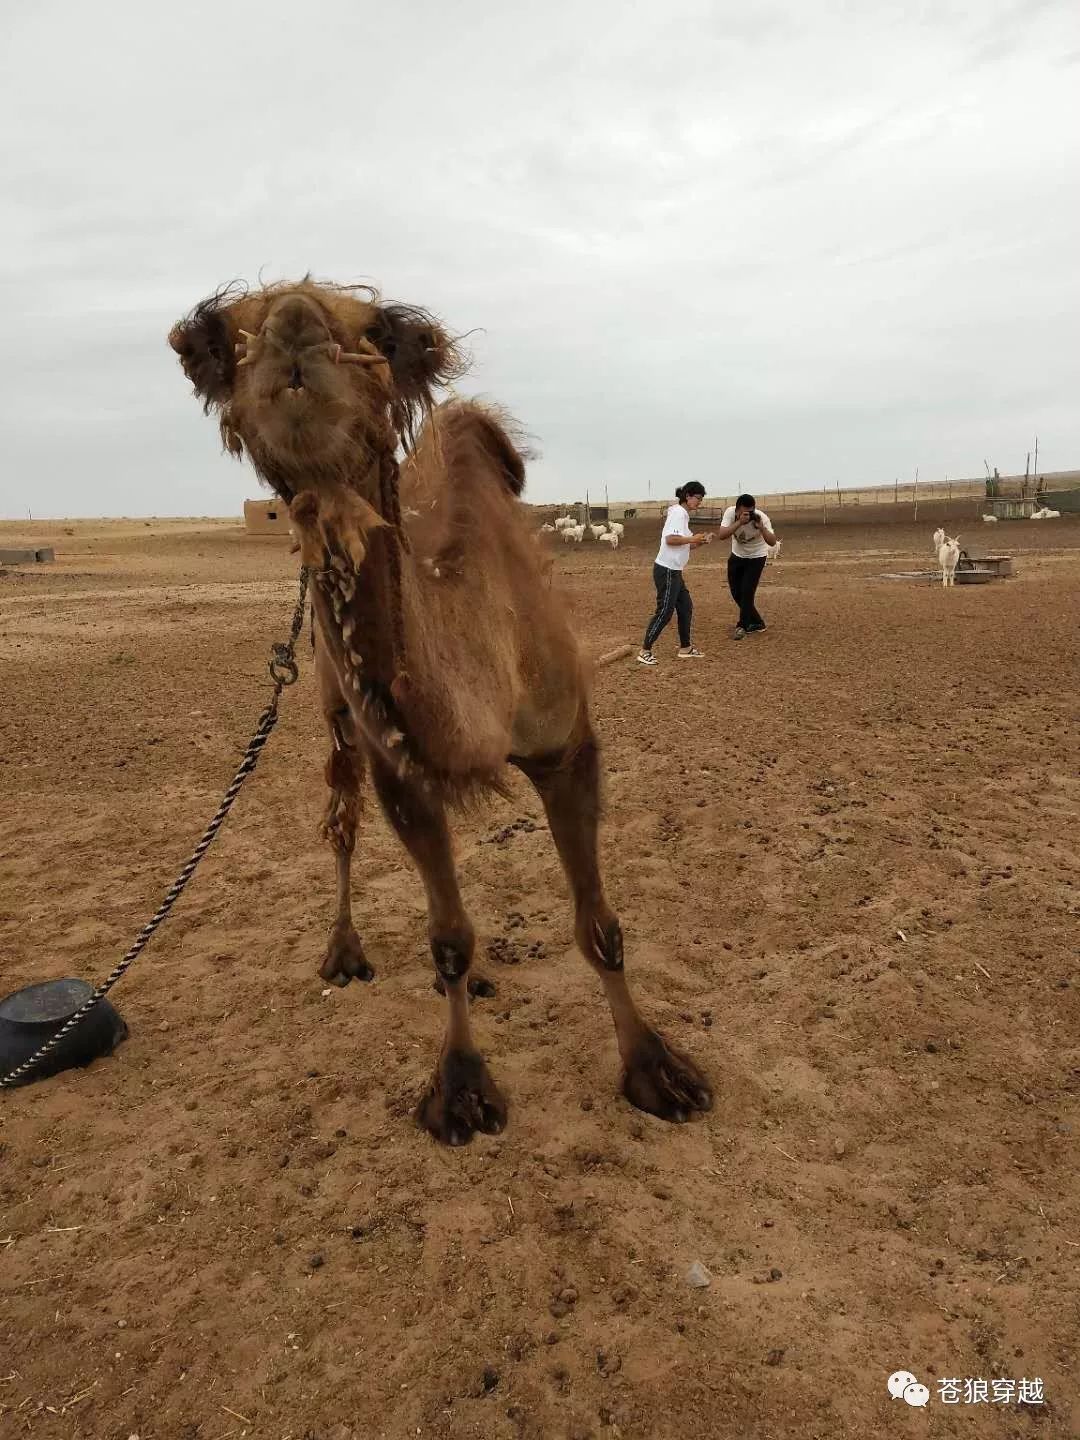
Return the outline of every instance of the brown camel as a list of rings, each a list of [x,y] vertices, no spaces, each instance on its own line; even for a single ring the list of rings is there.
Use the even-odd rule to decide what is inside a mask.
[[[287,505],[313,583],[317,668],[321,700],[332,743],[327,770],[330,798],[323,827],[336,852],[338,909],[321,975],[341,985],[372,974],[351,914],[350,875],[364,773],[369,771],[383,810],[420,872],[428,896],[430,948],[449,1012],[445,1042],[417,1117],[438,1140],[456,1145],[503,1128],[508,1110],[470,1033],[468,981],[475,935],[459,894],[445,806],[499,787],[507,761],[520,769],[537,789],[574,895],[576,943],[602,980],[615,1025],[627,1099],[643,1110],[677,1122],[711,1106],[711,1089],[699,1070],[642,1019],[627,987],[620,924],[606,901],[598,866],[599,763],[588,707],[587,675],[564,608],[549,586],[518,499],[524,484],[524,459],[506,418],[478,402],[451,399],[435,407],[432,393],[464,370],[461,355],[448,334],[424,311],[381,302],[372,290],[305,281],[256,289],[228,286],[197,306],[168,336],[206,411],[217,410],[224,446],[239,459],[246,451],[257,473]]]

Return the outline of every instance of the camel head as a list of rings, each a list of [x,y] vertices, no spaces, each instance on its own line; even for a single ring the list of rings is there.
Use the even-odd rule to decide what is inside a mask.
[[[465,366],[456,344],[430,315],[413,307],[383,303],[373,289],[319,284],[306,279],[252,290],[237,284],[220,289],[174,326],[167,339],[207,411],[217,410],[224,444],[239,459],[246,449],[256,468],[286,502],[305,489],[318,488],[320,476],[347,475],[366,458],[411,441],[421,415],[431,407],[433,390],[461,374]]]

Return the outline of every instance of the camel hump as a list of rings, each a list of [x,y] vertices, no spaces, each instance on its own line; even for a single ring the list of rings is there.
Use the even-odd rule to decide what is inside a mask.
[[[525,462],[532,456],[519,427],[510,416],[490,405],[470,400],[452,402],[444,407],[440,418],[443,431],[464,441],[466,437],[481,448],[486,457],[497,471],[511,494],[519,498],[525,486]]]

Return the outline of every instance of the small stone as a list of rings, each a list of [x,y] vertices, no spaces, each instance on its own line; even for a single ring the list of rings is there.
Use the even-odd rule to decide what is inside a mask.
[[[704,1288],[710,1285],[712,1277],[710,1273],[700,1261],[694,1261],[688,1269],[685,1276],[686,1283],[693,1288]]]
[[[168,1032],[170,1027],[168,1021],[162,1021],[157,1027],[159,1031],[163,1033]]]
[[[778,1268],[774,1267],[769,1270],[769,1280],[772,1282],[776,1282],[783,1278],[783,1272]]]
[[[609,1353],[599,1349],[596,1354],[596,1366],[599,1374],[605,1378],[620,1371],[622,1362],[620,1355],[616,1352]]]
[[[484,1368],[481,1379],[482,1388],[484,1393],[489,1393],[497,1387],[500,1377],[498,1370],[490,1366]]]
[[[843,1157],[846,1152],[846,1142],[842,1139],[839,1138],[834,1141],[833,1147],[835,1155],[839,1158]]]
[[[594,1103],[592,1099],[588,1097],[586,1097],[581,1100],[580,1105],[581,1110],[585,1112],[589,1112],[593,1110]]]
[[[779,1366],[783,1359],[785,1352],[783,1348],[774,1348],[768,1352],[764,1359],[763,1363],[769,1366]]]
[[[578,1299],[578,1292],[574,1287],[568,1286],[561,1291],[558,1298],[570,1306],[575,1305]]]
[[[934,1041],[928,1040],[925,1045],[925,1048],[928,1053],[933,1054],[938,1053],[938,1046]]]
[[[545,1337],[545,1343],[550,1346],[552,1346],[558,1343],[560,1339],[559,1333],[553,1330],[547,1333]]]
[[[127,1328],[127,1323],[126,1319],[119,1319],[117,1322],[117,1328],[122,1329]]]
[[[316,1252],[310,1256],[308,1263],[310,1269],[315,1270],[322,1268],[325,1263],[324,1256],[320,1253]]]

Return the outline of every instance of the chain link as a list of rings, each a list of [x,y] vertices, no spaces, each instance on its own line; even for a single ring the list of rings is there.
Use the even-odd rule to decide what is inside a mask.
[[[115,985],[142,951],[175,904],[219,830],[244,782],[252,772],[278,718],[278,704],[283,688],[294,683],[299,675],[293,652],[303,623],[310,574],[306,566],[301,568],[299,590],[288,642],[273,645],[269,669],[274,682],[273,694],[257,725],[242,762],[217,811],[177,879],[169,889],[155,914],[139,933],[134,943],[109,975],[54,1036],[18,1067],[0,1078],[0,1090],[18,1084],[70,1033]]]

